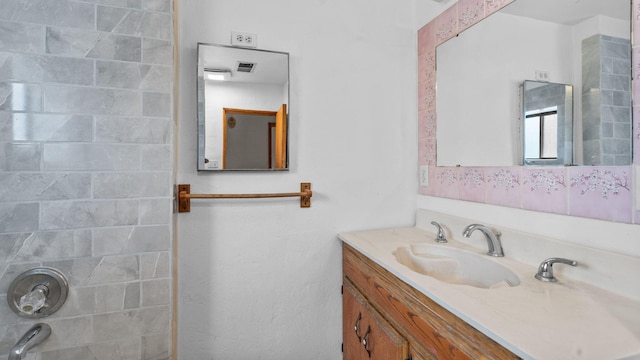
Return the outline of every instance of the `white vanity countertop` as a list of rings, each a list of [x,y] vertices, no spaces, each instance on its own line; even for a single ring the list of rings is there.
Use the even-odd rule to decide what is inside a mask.
[[[411,270],[397,261],[393,252],[399,247],[417,243],[437,244],[433,241],[436,235],[419,228],[397,228],[393,229],[344,233],[338,235],[340,239],[474,327],[519,356],[526,359],[640,359],[640,301],[631,300],[584,283],[560,277],[557,283],[542,282],[534,278],[537,267],[509,259],[508,254],[503,258],[491,258],[517,273],[521,282],[519,286],[484,289],[463,285],[449,284]],[[483,254],[487,252],[450,239],[448,243],[437,246],[457,247]]]

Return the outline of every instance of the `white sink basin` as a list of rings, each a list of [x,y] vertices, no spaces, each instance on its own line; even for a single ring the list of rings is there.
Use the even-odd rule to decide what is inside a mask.
[[[497,262],[491,257],[443,245],[421,244],[412,244],[412,245],[399,247],[393,252],[397,261],[415,272],[432,277],[441,281],[452,284],[460,284],[487,289],[519,286],[520,278],[511,270]]]

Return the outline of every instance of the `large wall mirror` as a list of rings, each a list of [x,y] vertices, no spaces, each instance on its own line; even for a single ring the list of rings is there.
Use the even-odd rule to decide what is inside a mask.
[[[436,47],[437,117],[437,166],[595,165],[630,165],[632,160],[632,115],[630,19],[630,0],[517,0]],[[532,150],[524,147],[528,115],[536,111],[543,113],[549,106],[525,109],[525,100],[549,96],[550,91],[560,90],[557,101],[561,108],[557,120],[562,121],[554,133],[556,148],[544,159],[525,160]],[[572,96],[565,95],[567,86],[571,87]],[[525,89],[525,80],[530,87]]]
[[[233,170],[267,171],[288,170],[288,162],[289,54],[282,52],[250,49],[199,43],[197,72],[198,82],[198,170],[212,170],[216,171]]]

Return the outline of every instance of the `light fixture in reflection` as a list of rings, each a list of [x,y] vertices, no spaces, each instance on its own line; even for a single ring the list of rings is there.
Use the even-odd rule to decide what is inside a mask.
[[[220,81],[228,80],[231,76],[232,75],[231,70],[227,69],[211,68],[205,68],[204,70],[205,74],[205,78],[209,80]]]

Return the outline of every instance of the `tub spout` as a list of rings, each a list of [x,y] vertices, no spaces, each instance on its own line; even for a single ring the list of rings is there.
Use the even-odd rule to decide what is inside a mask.
[[[47,324],[42,323],[38,323],[28,330],[19,341],[15,344],[11,350],[9,355],[8,360],[20,360],[24,358],[28,350],[41,343],[49,337],[51,333],[51,327]]]

